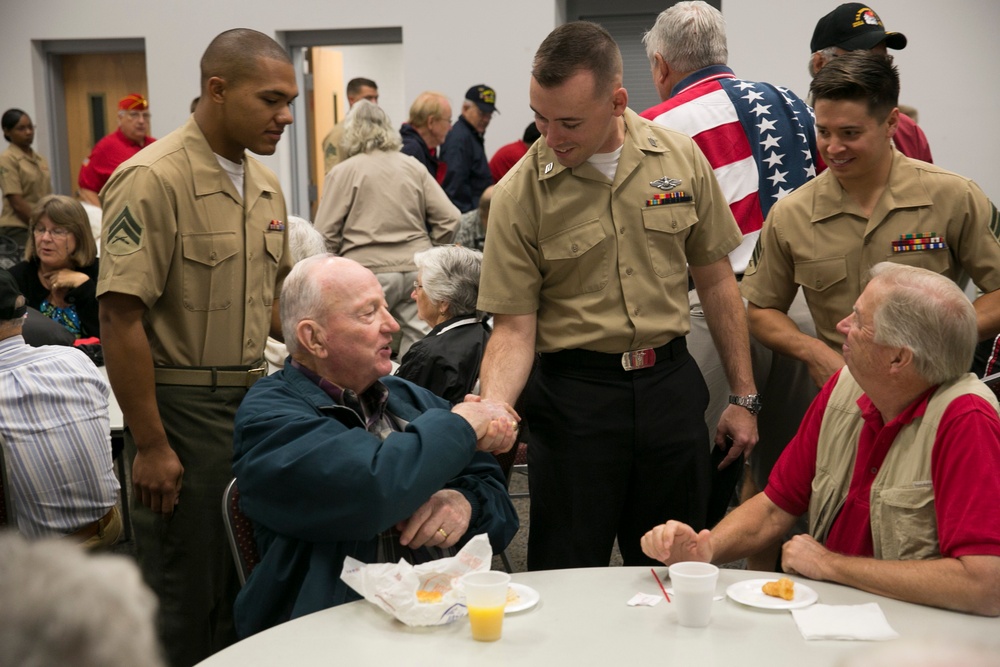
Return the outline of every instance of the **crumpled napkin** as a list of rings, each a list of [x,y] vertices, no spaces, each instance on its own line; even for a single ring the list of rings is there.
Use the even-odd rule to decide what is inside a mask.
[[[889,625],[879,605],[875,602],[858,605],[837,605],[815,604],[807,608],[790,610],[800,632],[806,640],[863,640],[882,641],[898,638],[899,634]]]

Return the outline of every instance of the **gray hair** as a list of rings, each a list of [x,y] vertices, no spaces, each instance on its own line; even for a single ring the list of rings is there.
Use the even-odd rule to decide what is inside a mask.
[[[288,216],[289,247],[293,264],[308,257],[326,252],[324,237],[313,225],[309,220],[296,216]]]
[[[29,542],[17,533],[9,532],[0,537],[0,603],[0,664],[24,667],[52,667],[66,665],[81,667],[132,667],[136,665],[162,667],[164,663],[155,628],[156,598],[143,582],[135,562],[120,555],[88,553],[72,542],[50,539]]]
[[[822,58],[824,65],[837,56],[836,47],[832,46],[817,51],[810,55],[808,66],[808,70],[811,78],[815,77],[819,70],[815,68],[815,62],[814,55],[819,54]]]
[[[361,153],[368,153],[377,150],[389,152],[399,151],[402,145],[400,134],[392,125],[388,115],[377,105],[367,100],[359,100],[351,109],[345,120],[343,137],[341,144],[348,158]]]
[[[713,65],[727,65],[728,54],[725,19],[719,10],[699,0],[679,2],[660,13],[654,25],[642,38],[651,64],[655,61],[654,55],[659,53],[665,61],[680,72],[688,73]]]
[[[448,314],[454,316],[476,312],[482,257],[482,253],[476,250],[459,246],[439,246],[414,254],[414,263],[421,272],[422,288],[428,298],[437,303],[444,303],[448,305]]]
[[[300,348],[296,335],[296,328],[302,320],[313,318],[324,308],[327,296],[319,284],[323,274],[312,270],[313,266],[336,256],[328,253],[324,253],[304,258],[295,264],[283,283],[279,308],[283,339],[290,355],[294,355]]]
[[[870,269],[871,282],[878,282],[884,289],[882,296],[873,313],[874,339],[876,343],[892,347],[905,347],[913,351],[915,371],[929,383],[936,385],[956,378],[970,369],[978,337],[977,321],[975,310],[968,298],[952,280],[926,269],[888,262],[881,262]]]

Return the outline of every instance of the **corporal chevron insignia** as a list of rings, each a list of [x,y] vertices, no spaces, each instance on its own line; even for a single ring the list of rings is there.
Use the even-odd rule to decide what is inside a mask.
[[[132,215],[127,205],[111,224],[107,233],[107,238],[103,250],[113,255],[128,255],[142,248],[144,237],[144,228]]]

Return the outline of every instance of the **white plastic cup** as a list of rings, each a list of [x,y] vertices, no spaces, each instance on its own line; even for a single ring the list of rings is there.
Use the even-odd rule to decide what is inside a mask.
[[[509,585],[511,578],[508,573],[497,571],[482,571],[465,574],[461,578],[461,587],[465,593],[473,639],[480,641],[495,641],[500,639]]]
[[[697,562],[680,562],[670,566],[668,570],[674,593],[671,599],[676,610],[679,624],[686,627],[704,627],[709,624],[719,571],[717,567],[709,563]]]

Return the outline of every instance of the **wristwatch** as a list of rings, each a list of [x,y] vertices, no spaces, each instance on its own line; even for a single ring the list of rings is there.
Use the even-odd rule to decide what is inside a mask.
[[[753,415],[757,415],[760,411],[762,406],[761,395],[759,394],[752,394],[744,396],[730,395],[729,400],[730,404],[738,405],[748,410]]]

